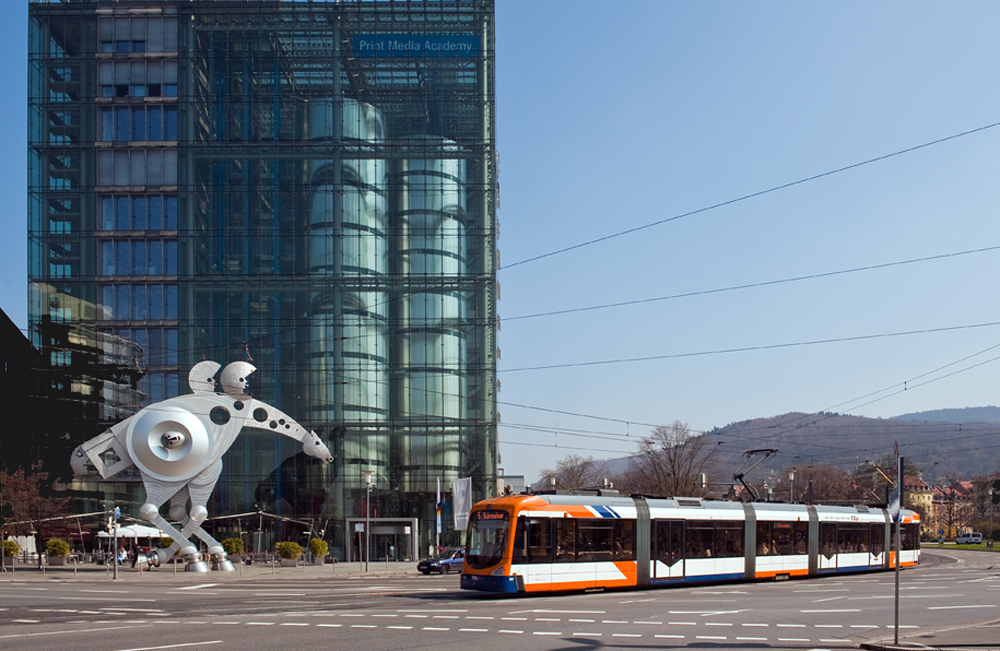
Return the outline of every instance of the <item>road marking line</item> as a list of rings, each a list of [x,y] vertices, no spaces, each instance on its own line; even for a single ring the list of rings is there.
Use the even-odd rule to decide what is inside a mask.
[[[656,621],[634,621],[633,624],[638,625],[662,625],[662,622]]]
[[[733,623],[717,622],[706,622],[705,626],[733,626]]]
[[[284,626],[291,626],[306,627],[310,625],[308,623],[300,622],[284,622],[279,625]]]
[[[800,610],[801,613],[844,613],[861,612],[861,609],[811,609],[807,610]]]
[[[602,635],[601,633],[581,632],[575,632],[571,634],[574,636],[601,637]]]
[[[809,642],[811,641],[807,638],[780,638],[779,636],[778,641],[791,642]]]
[[[501,617],[501,620],[510,621],[527,621],[527,617]]]
[[[570,622],[579,623],[595,623],[595,620],[591,619],[575,619],[571,618],[567,620]]]
[[[742,626],[749,627],[769,627],[769,623],[744,623],[740,625]]]
[[[466,619],[473,620],[492,620],[496,618],[492,616],[491,616],[467,616]]]
[[[725,640],[728,638],[724,636],[702,636],[700,635],[695,637],[695,639],[710,640]]]
[[[784,624],[778,623],[780,624],[775,625],[780,628],[805,628],[805,624]]]
[[[944,606],[932,606],[926,608],[930,610],[955,609],[985,608],[994,608],[997,606],[994,604],[980,604],[976,605],[966,605]]]
[[[120,651],[150,651],[166,649],[182,648],[198,646],[220,644],[224,642],[221,640],[212,640],[210,641],[183,643],[169,645],[146,647],[141,647],[122,650]]]
[[[377,626],[373,625],[360,625],[354,624],[356,625],[351,625],[351,628],[367,628],[365,629],[373,628],[377,628]]]
[[[682,635],[670,634],[657,634],[654,638],[675,639],[683,639],[686,637]]]
[[[498,631],[498,632],[502,634],[523,634],[523,630],[508,630],[502,629]]]
[[[817,628],[841,628],[844,626],[842,625],[822,624],[818,624],[814,626]]]
[[[668,625],[673,626],[694,626],[697,624],[694,622],[668,622]]]
[[[388,629],[401,630],[412,630],[413,626],[402,626],[397,625],[393,626],[389,626],[385,627]]]
[[[629,622],[626,620],[602,620],[602,623],[607,624],[626,624]]]
[[[534,621],[541,622],[557,622],[562,621],[558,618],[536,618],[536,620]]]
[[[612,633],[612,637],[638,638],[641,638],[642,636],[643,635],[639,634],[617,633]]]
[[[560,632],[540,631],[535,631],[532,635],[545,636],[559,636],[563,634]]]
[[[734,638],[738,641],[765,641],[768,639],[765,637],[744,637],[738,636]]]
[[[462,632],[488,632],[488,629],[472,628],[460,628],[459,631]]]
[[[272,622],[247,622],[246,626],[272,626],[276,623]]]
[[[451,629],[447,627],[423,627],[422,630],[429,631],[450,631]]]

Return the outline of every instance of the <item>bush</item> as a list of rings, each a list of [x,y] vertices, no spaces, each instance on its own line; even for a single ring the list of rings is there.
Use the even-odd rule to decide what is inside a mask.
[[[17,542],[12,540],[7,540],[3,542],[3,555],[6,557],[16,557],[20,553],[21,549]]]
[[[328,553],[328,545],[324,540],[313,538],[309,541],[309,549],[313,556],[317,558],[325,558]]]
[[[294,542],[280,542],[276,544],[277,552],[281,558],[292,560],[300,558],[303,554],[303,550],[302,546]]]
[[[238,538],[227,538],[219,542],[220,543],[227,555],[243,555],[244,551],[244,547],[242,539]]]
[[[66,542],[60,539],[49,539],[46,543],[46,553],[51,558],[67,558],[70,554],[70,545]]]
[[[163,549],[169,548],[174,542],[171,537],[164,536],[159,539],[159,547]]]

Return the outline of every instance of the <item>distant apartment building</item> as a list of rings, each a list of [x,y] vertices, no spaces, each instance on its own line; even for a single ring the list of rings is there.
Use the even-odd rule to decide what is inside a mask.
[[[36,348],[72,364],[73,351],[44,349],[42,321],[70,324],[95,347],[111,345],[115,355],[142,372],[134,392],[104,388],[104,415],[117,420],[145,405],[187,392],[187,370],[200,360],[253,362],[252,392],[318,433],[336,455],[331,467],[308,460],[292,441],[247,429],[228,453],[210,511],[213,516],[260,511],[315,525],[342,555],[349,545],[346,519],[364,516],[368,503],[363,471],[375,471],[370,503],[375,518],[385,520],[376,549],[410,549],[404,538],[418,535],[422,550],[434,539],[436,482],[471,476],[477,500],[496,491],[496,366],[497,168],[494,84],[494,9],[492,0],[309,0],[31,0],[29,18],[29,335]],[[109,500],[132,502],[136,514],[141,487],[93,484]],[[216,536],[246,534],[250,520],[219,521]],[[388,522],[415,517],[419,532]],[[256,546],[273,541],[274,531],[257,531]],[[94,433],[82,424],[79,443]]]

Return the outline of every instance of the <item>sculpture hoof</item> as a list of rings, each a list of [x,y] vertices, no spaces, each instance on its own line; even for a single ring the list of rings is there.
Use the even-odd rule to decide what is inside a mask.
[[[208,518],[208,513],[206,508],[202,506],[196,506],[191,509],[190,513],[190,517],[193,522],[199,523],[204,521]]]

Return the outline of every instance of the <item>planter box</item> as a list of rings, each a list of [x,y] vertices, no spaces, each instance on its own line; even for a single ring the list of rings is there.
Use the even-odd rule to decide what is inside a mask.
[[[298,567],[298,559],[290,559],[280,558],[280,567]]]
[[[62,557],[48,557],[47,560],[47,565],[52,566],[65,566],[68,558]]]
[[[316,565],[322,565],[326,564],[326,557],[315,557],[313,560],[313,564]]]

